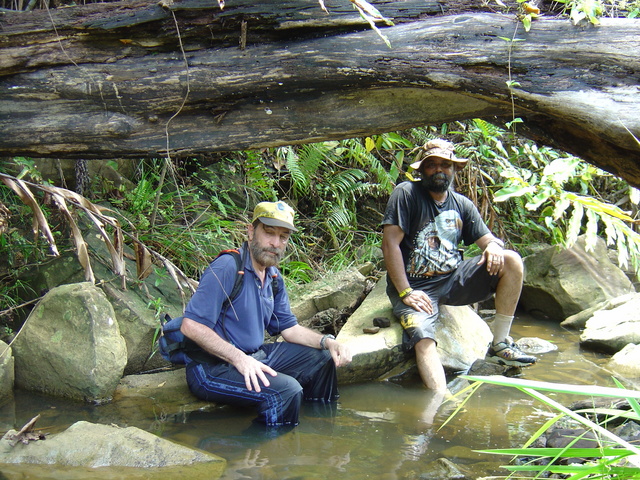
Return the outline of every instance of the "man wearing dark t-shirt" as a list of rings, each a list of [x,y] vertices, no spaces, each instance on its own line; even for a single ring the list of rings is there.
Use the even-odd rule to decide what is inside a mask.
[[[524,366],[535,363],[536,358],[520,351],[509,336],[511,325],[522,287],[523,275],[523,262],[518,253],[504,248],[504,243],[493,235],[482,219],[475,205],[467,198],[450,189],[457,168],[463,168],[468,160],[455,157],[453,143],[437,139],[428,142],[418,149],[419,153],[411,167],[421,174],[421,180],[400,183],[394,190],[388,202],[383,221],[383,251],[388,274],[387,292],[397,316],[405,331],[405,347],[415,349],[418,369],[424,383],[428,388],[438,392],[446,392],[446,377],[437,352],[434,331],[440,304],[455,305],[468,305],[488,298],[495,293],[496,316],[492,324],[493,340],[488,352],[489,359],[505,365]],[[463,260],[458,247],[461,242],[467,245],[474,243],[483,251],[479,257]]]

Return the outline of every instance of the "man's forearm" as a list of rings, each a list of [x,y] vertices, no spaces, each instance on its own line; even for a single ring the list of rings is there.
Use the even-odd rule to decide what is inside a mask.
[[[388,275],[397,291],[400,292],[410,287],[410,285],[406,273],[404,262],[400,248],[391,246],[384,249],[384,257]]]
[[[281,334],[284,340],[290,343],[294,343],[315,348],[320,348],[320,342],[323,335],[311,329],[305,327],[298,324],[282,331]]]

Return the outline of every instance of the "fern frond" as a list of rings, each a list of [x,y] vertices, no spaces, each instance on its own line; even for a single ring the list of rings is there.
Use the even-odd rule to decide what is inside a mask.
[[[246,175],[247,186],[255,190],[260,198],[275,200],[273,186],[273,180],[266,167],[260,155],[255,152],[249,151],[244,161],[245,177]]]
[[[378,158],[374,155],[357,139],[349,139],[342,142],[348,149],[348,155],[360,165],[364,169],[372,173],[381,190],[384,194],[389,195],[393,189],[394,185],[394,180],[398,176],[393,177],[391,172],[387,172]],[[397,166],[395,170],[397,173]]]
[[[600,217],[596,212],[590,209],[586,210],[587,223],[585,233],[585,238],[586,242],[585,247],[587,251],[592,251],[595,247],[596,243],[598,239],[598,225]]]
[[[328,187],[338,195],[343,196],[348,195],[352,197],[354,192],[361,186],[361,182],[366,179],[367,173],[359,169],[349,169],[338,173],[329,179]]]
[[[335,203],[327,213],[326,225],[330,226],[334,230],[338,230],[342,228],[350,226],[352,222],[353,215],[351,211],[342,205],[335,205]]]
[[[307,195],[309,192],[310,182],[310,178],[301,167],[299,157],[292,147],[287,147],[285,151],[285,157],[286,165],[292,180],[292,186],[296,195],[301,196]]]

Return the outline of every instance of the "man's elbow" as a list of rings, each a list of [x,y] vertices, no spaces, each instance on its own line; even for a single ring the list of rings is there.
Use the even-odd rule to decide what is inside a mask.
[[[190,338],[192,338],[193,332],[197,322],[187,317],[184,317],[180,329],[181,333]]]

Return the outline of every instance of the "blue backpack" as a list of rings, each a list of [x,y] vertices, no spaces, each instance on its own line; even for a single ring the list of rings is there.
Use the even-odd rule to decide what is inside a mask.
[[[161,332],[157,342],[159,352],[164,359],[174,364],[181,365],[188,363],[191,359],[202,362],[205,362],[212,357],[205,352],[193,341],[185,337],[181,330],[183,316],[177,317],[172,319],[166,313],[164,318],[161,322]],[[237,249],[221,251],[216,259],[223,255],[228,254],[232,255],[236,262],[237,272],[233,287],[230,293],[223,303],[222,314],[223,320],[227,309],[242,290],[243,284],[244,269],[245,257],[248,251],[248,246],[245,244],[242,257]],[[278,281],[274,279],[272,288],[274,299],[278,290]]]

